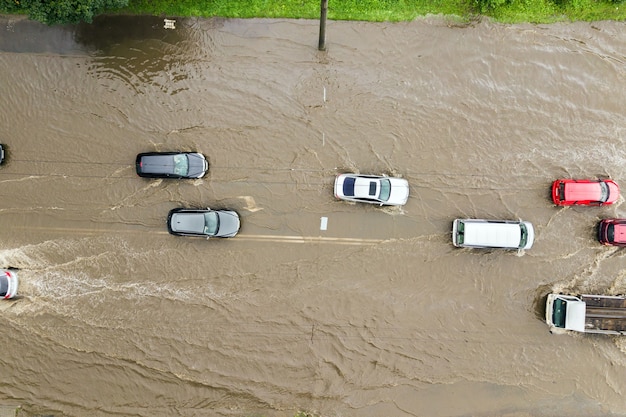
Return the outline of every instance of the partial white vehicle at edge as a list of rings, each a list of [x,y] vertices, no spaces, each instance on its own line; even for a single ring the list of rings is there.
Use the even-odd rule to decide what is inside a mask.
[[[334,187],[334,194],[336,198],[347,201],[367,203],[371,204],[401,206],[407,203],[409,192],[409,185],[407,180],[402,178],[390,177],[382,175],[366,175],[346,173],[338,175],[335,180]]]
[[[560,333],[569,331],[618,335],[626,335],[626,296],[596,295],[585,294],[579,295],[571,295],[551,293],[547,295],[546,306],[546,321],[552,333]]]
[[[13,298],[17,294],[18,286],[19,281],[18,280],[17,273],[13,270],[0,269],[0,297],[7,299]]]
[[[526,221],[502,220],[466,219],[455,219],[453,223],[452,234],[453,245],[458,247],[479,248],[528,249],[532,247],[534,240],[534,229],[531,223]]]

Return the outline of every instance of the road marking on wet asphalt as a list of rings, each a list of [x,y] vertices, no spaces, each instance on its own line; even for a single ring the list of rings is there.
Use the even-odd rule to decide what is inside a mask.
[[[324,243],[350,245],[372,245],[381,243],[385,241],[384,239],[370,239],[348,238],[332,237],[310,236],[291,236],[269,235],[238,235],[236,239],[239,240],[262,241],[285,243]]]
[[[303,244],[308,243],[320,243],[346,245],[372,245],[382,243],[386,239],[371,239],[351,238],[333,237],[311,236],[279,235],[269,235],[249,234],[240,233],[232,240],[237,241],[248,241]],[[107,229],[85,228],[71,228],[38,226],[16,226],[15,229],[32,230],[62,233],[69,234],[76,234],[89,235],[118,233],[133,234],[152,234],[169,235],[168,231],[160,231],[133,229]]]

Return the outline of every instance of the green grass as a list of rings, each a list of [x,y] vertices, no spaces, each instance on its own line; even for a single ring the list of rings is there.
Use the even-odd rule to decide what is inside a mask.
[[[626,20],[626,5],[625,1],[599,0],[498,0],[494,1],[486,0],[329,0],[328,18],[332,20],[387,21],[409,21],[430,14],[455,15],[467,21],[479,14],[486,15],[497,21],[509,23],[521,22],[544,23],[563,21]],[[121,11],[127,13],[178,16],[185,16],[239,18],[267,18],[318,19],[320,14],[320,0],[129,0],[129,6]],[[492,8],[484,6],[496,4]]]
[[[211,17],[215,16],[231,18],[267,18],[318,19],[320,15],[320,1],[316,0],[166,0],[130,0],[129,5],[124,11],[132,13],[142,14],[146,13],[156,15]],[[391,21],[404,21],[411,20],[429,13],[437,13],[463,15],[469,11],[465,0],[434,0],[430,1],[402,0],[329,0],[328,18],[334,20]]]
[[[550,23],[566,21],[590,21],[609,20],[622,21],[626,20],[626,3],[622,2],[587,0],[551,1],[550,0],[517,0],[509,4],[504,5],[494,10],[490,15],[494,20],[505,23],[517,23],[521,22],[544,23]]]
[[[332,20],[387,21],[409,21],[430,14],[453,16],[458,20],[468,22],[481,15],[487,16],[496,21],[507,23],[549,23],[563,21],[586,21],[609,20],[622,21],[626,20],[626,0],[329,0],[328,18]],[[129,6],[120,10],[110,10],[109,13],[143,14],[176,17],[271,18],[308,19],[318,19],[320,14],[320,0],[129,0]],[[20,4],[19,0],[0,0],[0,13],[20,13],[15,6]]]

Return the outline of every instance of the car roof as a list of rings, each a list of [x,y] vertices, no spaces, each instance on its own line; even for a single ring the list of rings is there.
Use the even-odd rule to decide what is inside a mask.
[[[177,232],[188,233],[204,233],[205,221],[204,213],[198,212],[194,212],[190,213],[183,212],[181,213],[173,213],[171,220],[170,225],[172,229]]]
[[[163,154],[154,154],[150,155],[143,155],[141,159],[142,163],[141,168],[143,172],[153,174],[171,174],[175,172],[175,168],[174,155],[170,154],[165,155]]]
[[[619,243],[626,243],[626,223],[621,222],[617,222],[615,223],[614,224],[614,242]]]
[[[371,199],[378,198],[380,191],[380,178],[372,178],[356,177],[354,187],[354,196],[360,198],[364,198]]]
[[[599,201],[602,195],[601,190],[600,184],[597,182],[565,182],[565,199],[569,201],[582,201],[584,200]]]
[[[482,246],[486,246],[519,247],[521,239],[521,231],[519,223],[490,222],[479,221],[463,220],[464,226],[464,242],[469,245]]]

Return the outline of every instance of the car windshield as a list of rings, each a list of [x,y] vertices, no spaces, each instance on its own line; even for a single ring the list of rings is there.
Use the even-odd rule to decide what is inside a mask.
[[[610,192],[609,193],[609,188],[607,183],[602,181],[602,182],[599,183],[600,187],[601,195],[599,201],[604,202],[608,201]]]
[[[210,211],[204,214],[205,222],[204,233],[208,235],[216,235],[219,227],[219,218],[216,212]]]
[[[189,165],[187,156],[183,154],[176,154],[178,155],[174,155],[174,173],[175,175],[186,176],[188,173]]]
[[[384,201],[388,201],[389,198],[391,193],[391,184],[389,180],[387,179],[382,179],[380,182],[381,189],[380,192],[380,200]]]
[[[522,224],[518,225],[520,226],[521,233],[520,242],[520,248],[524,248],[526,246],[528,237],[528,231],[526,225],[522,223]]]
[[[565,328],[565,324],[567,304],[564,300],[557,298],[554,302],[553,308],[552,321],[555,326],[561,328]]]

